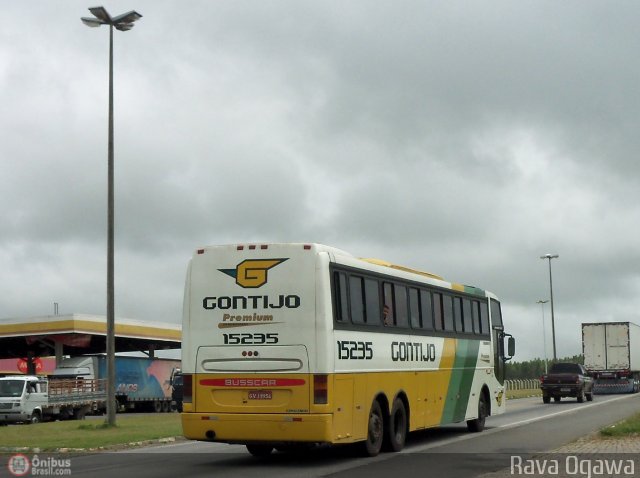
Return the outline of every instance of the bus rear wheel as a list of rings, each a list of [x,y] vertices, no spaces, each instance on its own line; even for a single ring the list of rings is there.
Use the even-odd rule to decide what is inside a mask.
[[[407,433],[407,413],[404,403],[400,398],[396,398],[393,404],[392,410],[389,419],[389,426],[387,430],[387,439],[386,448],[391,451],[396,452],[401,451],[405,444]]]
[[[373,402],[370,412],[368,422],[367,438],[363,444],[363,453],[367,456],[375,456],[379,454],[382,447],[384,435],[384,421],[381,406],[377,400]]]

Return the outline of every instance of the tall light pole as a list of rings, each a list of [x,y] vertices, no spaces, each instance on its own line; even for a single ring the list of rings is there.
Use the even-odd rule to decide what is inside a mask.
[[[552,278],[551,260],[555,258],[559,258],[559,254],[549,254],[549,253],[539,257],[542,259],[548,259],[549,267],[550,296],[551,308],[552,333],[553,349],[553,356],[554,364],[557,360],[557,352],[556,347],[555,328],[554,305]]]
[[[108,123],[108,170],[107,253],[107,332],[106,343],[107,365],[107,424],[113,426],[116,420],[115,375],[115,329],[114,306],[114,137],[113,114],[113,28],[122,31],[127,31],[134,27],[133,23],[143,16],[133,10],[112,18],[103,6],[88,8],[95,18],[87,17],[82,17],[81,22],[90,27],[98,27],[102,25],[108,25],[110,30],[109,43],[109,100]]]
[[[545,321],[544,312],[544,304],[548,303],[550,301],[546,300],[538,300],[536,303],[541,304],[542,315],[542,319],[543,341],[544,352],[545,368],[545,374],[549,373],[548,372],[548,362],[547,358],[546,339]]]

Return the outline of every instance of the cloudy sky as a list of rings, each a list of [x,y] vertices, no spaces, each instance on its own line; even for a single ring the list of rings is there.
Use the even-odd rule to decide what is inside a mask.
[[[518,338],[518,360],[543,356],[541,299],[549,299],[548,261],[538,258],[547,252],[561,255],[552,262],[558,356],[579,353],[581,322],[640,320],[640,206],[638,186],[640,79],[640,2],[551,1],[228,1],[112,0],[104,5],[114,15],[134,9],[144,15],[131,32],[115,32],[116,317],[180,323],[185,268],[194,249],[202,245],[262,241],[325,243],[364,257],[375,257],[440,274],[447,279],[489,289],[501,297],[507,330]],[[0,224],[0,319],[52,314],[55,301],[61,313],[105,314],[108,29],[89,29],[79,21],[94,3],[0,0],[4,21],[0,33]],[[550,307],[545,308],[548,351],[550,356]]]

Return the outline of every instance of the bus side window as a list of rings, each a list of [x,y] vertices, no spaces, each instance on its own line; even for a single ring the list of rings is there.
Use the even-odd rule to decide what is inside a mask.
[[[502,320],[500,303],[494,299],[490,299],[490,304],[491,320],[493,328],[498,328],[503,329],[503,324]]]
[[[473,333],[472,326],[472,320],[471,303],[470,299],[464,298],[463,301],[463,315],[464,331],[467,333]]]
[[[442,294],[433,292],[433,308],[434,316],[435,330],[441,331],[444,330],[443,314],[442,303]]]
[[[391,326],[395,325],[394,315],[393,294],[393,287],[391,283],[385,282],[383,284],[383,314],[384,326]]]
[[[458,297],[453,297],[454,303],[454,318],[455,330],[458,332],[463,332],[462,305],[462,298]]]
[[[350,302],[351,321],[355,324],[365,324],[364,310],[364,306],[362,282],[362,278],[357,276],[350,276],[349,280]]]
[[[340,322],[349,322],[348,305],[348,291],[346,273],[336,272],[334,276],[335,281],[335,300],[337,301],[336,308],[336,314],[337,312],[336,320]]]
[[[365,313],[367,325],[380,325],[380,302],[378,280],[365,278]]]
[[[408,327],[408,312],[407,291],[407,287],[399,285],[395,285],[394,287],[396,311],[396,325],[400,327]]]
[[[427,330],[433,330],[433,314],[431,293],[427,290],[421,289],[420,292],[421,321],[422,327]]]
[[[419,292],[417,288],[409,288],[409,300],[410,320],[411,328],[418,329],[422,328],[420,317]]]
[[[490,332],[489,326],[488,307],[486,302],[480,302],[480,318],[481,334],[489,334]]]
[[[453,297],[447,294],[443,294],[443,310],[444,326],[446,331],[454,331],[453,308]]]
[[[478,334],[482,333],[481,332],[480,323],[480,302],[474,300],[472,303],[472,315],[473,329],[473,333]]]

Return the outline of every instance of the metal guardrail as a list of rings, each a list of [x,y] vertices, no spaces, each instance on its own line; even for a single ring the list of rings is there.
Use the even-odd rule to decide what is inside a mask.
[[[519,379],[517,380],[505,380],[505,388],[508,390],[540,390],[540,383],[539,379]]]

